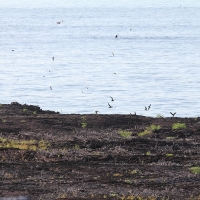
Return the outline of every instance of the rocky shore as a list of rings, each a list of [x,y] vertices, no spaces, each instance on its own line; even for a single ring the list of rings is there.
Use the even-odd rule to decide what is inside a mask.
[[[95,199],[177,199],[200,199],[200,118],[180,118],[174,117],[166,118],[159,116],[156,118],[134,115],[117,115],[89,114],[85,115],[75,114],[61,114],[51,111],[45,111],[36,106],[16,103],[18,102],[14,102],[10,104],[0,104],[0,197],[23,196],[27,196],[34,200]]]

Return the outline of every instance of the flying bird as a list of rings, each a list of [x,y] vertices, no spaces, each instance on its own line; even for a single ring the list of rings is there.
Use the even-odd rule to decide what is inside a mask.
[[[99,112],[100,111],[95,111],[95,114],[98,114]]]
[[[147,108],[145,105],[145,110],[148,111],[151,107],[151,103]]]
[[[113,97],[110,96],[112,102],[113,101],[114,101]]]
[[[109,108],[110,108],[114,107],[112,106],[108,103]]]
[[[54,61],[54,57],[52,57],[53,62]]]
[[[174,117],[176,115],[176,111],[175,113],[170,112],[170,114]]]
[[[115,38],[118,38],[118,35],[116,35]]]

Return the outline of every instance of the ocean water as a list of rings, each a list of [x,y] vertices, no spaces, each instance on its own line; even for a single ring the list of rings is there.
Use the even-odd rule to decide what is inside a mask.
[[[157,0],[136,2],[131,0],[115,1],[98,0],[85,1],[72,0],[66,1],[52,1],[48,0],[40,1],[23,0],[19,2],[9,0],[5,2],[0,0],[0,103],[18,102],[24,104],[38,105],[43,109],[57,111],[68,114],[73,113],[88,114],[97,111],[101,114],[127,114],[136,112],[137,114],[155,117],[159,114],[166,117],[171,116],[170,112],[177,112],[176,117],[195,117],[200,116],[200,13],[200,1],[177,1],[165,0],[161,2]],[[147,112],[144,108],[151,104],[151,108]],[[109,102],[112,108],[107,107]],[[114,98],[113,102],[110,97]]]

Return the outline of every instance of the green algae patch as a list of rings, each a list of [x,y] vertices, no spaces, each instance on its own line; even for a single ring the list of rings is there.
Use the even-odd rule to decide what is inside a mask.
[[[118,132],[123,138],[127,138],[131,136],[132,134],[132,132],[126,131],[122,131],[122,130]]]
[[[43,140],[38,141],[34,140],[18,140],[10,139],[2,137],[0,137],[0,149],[12,149],[29,150],[34,150],[32,151],[41,150],[47,150],[49,146],[50,146],[48,142],[46,142]]]
[[[184,123],[174,123],[172,126],[172,130],[179,130],[186,129],[186,124]]]
[[[138,133],[138,136],[143,136],[148,135],[152,133],[161,129],[161,126],[159,125],[153,125],[146,127],[146,129],[142,132]]]
[[[200,167],[198,166],[194,167],[191,167],[190,169],[192,173],[196,174],[200,174]]]

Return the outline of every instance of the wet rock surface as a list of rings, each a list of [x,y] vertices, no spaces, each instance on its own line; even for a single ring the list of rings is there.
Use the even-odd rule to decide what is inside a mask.
[[[89,115],[69,114],[61,114],[51,111],[44,111],[37,106],[27,105],[23,105],[16,102],[9,104],[0,104],[0,197],[26,196],[36,200],[43,199],[55,200],[56,199],[163,199],[200,199],[200,176],[198,170],[200,166],[200,118],[154,118],[135,115],[107,115],[93,114]],[[178,128],[172,128],[175,123],[185,125]]]

